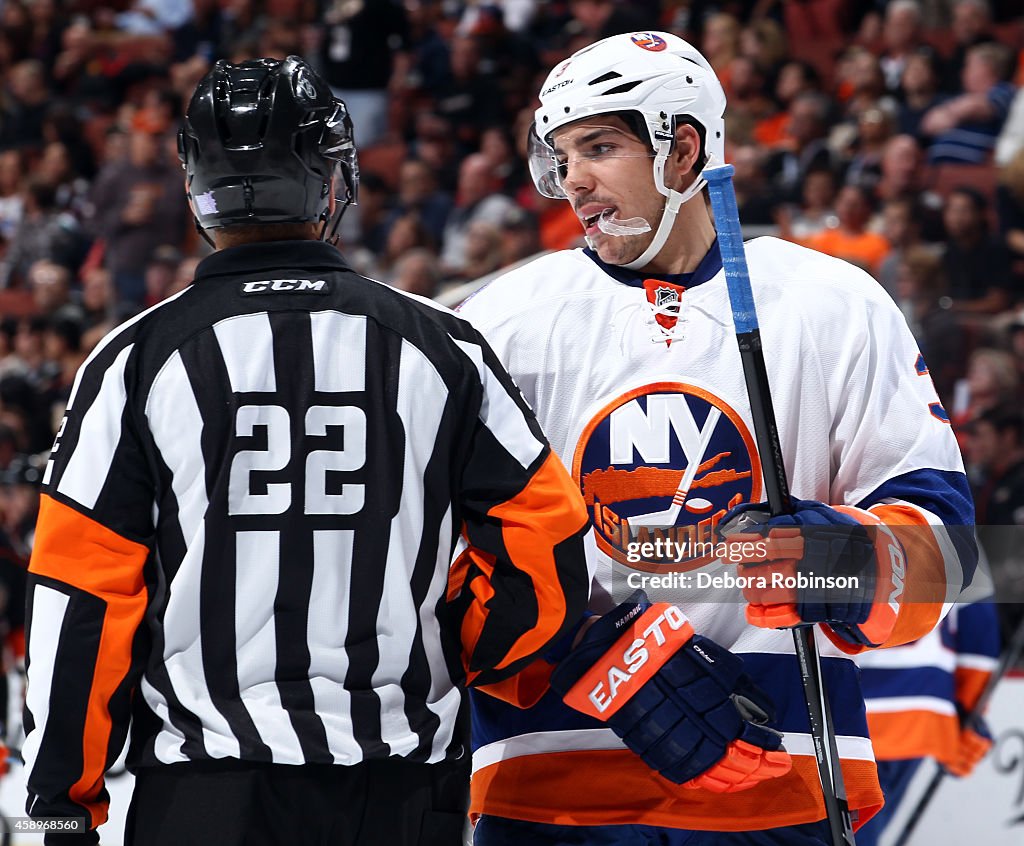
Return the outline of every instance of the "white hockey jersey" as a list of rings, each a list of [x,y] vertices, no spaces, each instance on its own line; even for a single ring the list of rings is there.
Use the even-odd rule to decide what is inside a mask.
[[[554,253],[501,277],[465,303],[460,311],[484,333],[534,409],[551,443],[580,485],[593,519],[590,550],[597,568],[591,609],[602,614],[639,586],[653,599],[679,602],[699,632],[743,656],[747,670],[776,702],[775,721],[795,762],[791,773],[740,793],[724,795],[677,787],[653,774],[608,728],[565,707],[545,685],[552,665],[540,661],[510,684],[474,696],[474,769],[472,813],[584,826],[631,823],[702,830],[741,831],[805,823],[825,817],[791,632],[759,629],[745,623],[742,595],[711,580],[736,570],[714,556],[715,525],[732,505],[764,499],[760,463],[717,243],[693,275],[655,279],[604,264],[589,250]],[[777,239],[761,237],[746,247],[784,459],[793,497],[871,509],[890,525],[899,524],[908,559],[907,594],[892,642],[906,642],[930,630],[971,574],[976,560],[971,532],[948,534],[942,526],[970,525],[973,509],[958,448],[912,335],[895,304],[875,281],[852,265]],[[855,667],[844,643],[834,643],[819,629],[818,636],[851,809],[863,823],[881,802]]]

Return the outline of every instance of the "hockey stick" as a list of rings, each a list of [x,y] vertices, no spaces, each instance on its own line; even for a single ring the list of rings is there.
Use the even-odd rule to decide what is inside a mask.
[[[1023,616],[1003,654],[997,667],[986,684],[977,702],[963,722],[964,727],[972,726],[975,721],[982,716],[998,685],[1007,672],[1013,667],[1024,652],[1024,618]],[[946,769],[940,764],[909,816],[894,846],[905,846],[947,774]]]
[[[733,166],[724,165],[704,170],[702,174],[707,181],[740,354],[770,510],[774,516],[792,511],[788,485],[770,391],[732,181]],[[824,685],[813,625],[793,628],[794,645],[800,668],[815,754],[833,846],[854,846],[855,842],[830,710]]]

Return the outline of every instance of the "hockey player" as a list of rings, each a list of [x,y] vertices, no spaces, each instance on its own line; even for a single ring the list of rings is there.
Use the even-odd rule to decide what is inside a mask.
[[[527,664],[583,614],[591,581],[582,544],[588,520],[580,494],[541,434],[534,417],[478,331],[447,310],[356,275],[326,238],[358,188],[352,125],[343,104],[301,58],[217,64],[197,87],[178,141],[195,222],[218,248],[199,265],[194,284],[106,336],[80,371],[46,473],[28,587],[27,808],[52,843],[94,843],[108,808],[103,773],[115,762],[131,723],[130,768],[137,774],[125,838],[135,846],[460,844],[469,796],[465,684],[496,682]],[[454,540],[461,533],[468,546],[457,571],[449,572]]]
[[[875,846],[898,808],[923,758],[932,757],[949,773],[960,778],[969,775],[993,745],[983,719],[965,722],[974,709],[999,662],[1000,636],[995,604],[990,600],[955,605],[938,627],[919,640],[893,649],[869,651],[858,656],[870,735],[886,803],[885,807],[857,833],[857,846]]]
[[[944,525],[971,524],[972,510],[960,454],[921,357],[898,309],[870,276],[844,262],[769,237],[752,241],[747,252],[795,514],[770,519],[764,512],[761,469],[716,237],[703,191],[702,169],[723,162],[725,97],[718,79],[701,53],[670,33],[640,32],[610,37],[581,50],[554,68],[542,86],[531,142],[530,170],[540,193],[571,202],[591,246],[549,255],[497,279],[462,307],[508,367],[582,491],[594,524],[589,551],[598,571],[590,611],[599,616],[509,682],[474,693],[472,810],[478,844],[821,844],[829,839],[791,631],[774,627],[815,623],[853,819],[863,823],[882,804],[852,653],[918,638],[937,624],[945,597],[971,578],[975,562],[974,540],[945,532]],[[776,596],[739,591],[736,578],[749,564],[784,577],[839,565],[857,588],[820,602],[802,589]],[[736,506],[744,506],[750,545],[717,546],[719,524]],[[812,525],[845,538],[834,551],[786,536]]]

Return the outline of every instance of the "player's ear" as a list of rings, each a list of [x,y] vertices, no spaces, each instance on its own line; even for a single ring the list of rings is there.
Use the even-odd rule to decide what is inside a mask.
[[[681,190],[689,184],[695,176],[695,171],[699,165],[701,146],[701,140],[698,131],[691,125],[684,123],[680,123],[676,126],[674,141],[666,166],[666,183],[676,190]]]

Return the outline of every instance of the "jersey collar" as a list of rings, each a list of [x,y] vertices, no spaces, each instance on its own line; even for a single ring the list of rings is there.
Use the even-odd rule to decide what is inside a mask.
[[[263,272],[277,268],[319,268],[343,270],[349,269],[342,255],[329,243],[311,240],[282,241],[254,243],[225,248],[212,253],[201,261],[197,268],[195,277],[197,281],[213,276],[247,274],[255,272]]]
[[[620,283],[643,289],[645,280],[656,279],[689,289],[713,278],[723,268],[717,237],[696,269],[692,273],[674,274],[653,274],[630,270],[623,267],[607,264],[600,259],[595,251],[588,247],[583,250],[584,254],[593,261],[607,274]]]

